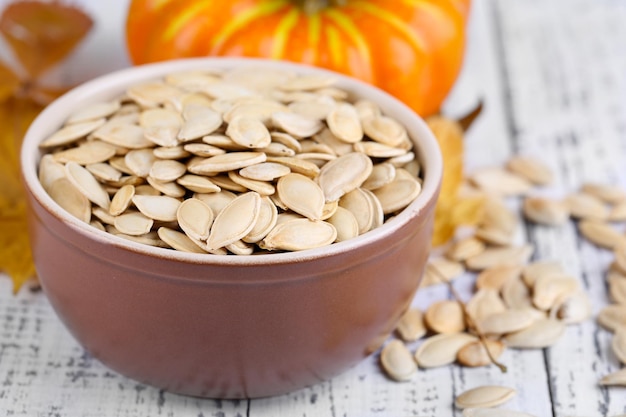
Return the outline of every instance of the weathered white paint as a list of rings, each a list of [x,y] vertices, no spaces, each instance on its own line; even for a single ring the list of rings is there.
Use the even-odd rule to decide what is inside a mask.
[[[43,295],[24,291],[13,298],[8,280],[0,279],[0,410],[15,416],[85,416],[120,417],[165,416],[266,417],[461,416],[451,405],[456,394],[480,384],[500,384],[514,387],[519,393],[506,407],[540,416],[615,416],[626,412],[626,393],[623,388],[598,389],[598,377],[620,367],[609,351],[610,335],[592,322],[569,327],[565,337],[555,346],[544,351],[508,351],[500,358],[510,370],[504,375],[495,367],[471,369],[454,366],[420,371],[411,382],[393,383],[380,372],[376,355],[330,381],[281,397],[248,401],[221,401],[190,398],[166,393],[125,378],[105,368],[83,351],[60,323]],[[626,184],[626,63],[626,3],[613,0],[474,0],[465,68],[445,107],[446,114],[460,115],[482,98],[485,103],[484,112],[466,138],[466,162],[468,169],[502,163],[515,151],[540,157],[557,172],[556,184],[538,193],[557,197],[577,188],[584,179]],[[528,239],[537,247],[536,259],[560,259],[570,273],[579,278],[593,299],[595,313],[608,301],[603,275],[611,256],[580,239],[572,223],[559,228],[529,226],[520,231],[519,240]],[[77,81],[129,64],[123,48],[122,21],[127,0],[99,2],[81,1],[98,20],[95,31],[70,62],[69,77]],[[413,304],[425,309],[433,300],[451,298],[445,287],[431,287],[420,291]],[[470,295],[474,277],[468,274],[455,281],[455,287],[466,300]],[[94,46],[102,52],[95,61],[92,54]]]

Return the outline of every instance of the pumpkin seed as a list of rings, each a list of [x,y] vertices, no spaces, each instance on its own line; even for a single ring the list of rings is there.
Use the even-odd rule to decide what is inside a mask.
[[[320,120],[308,118],[296,113],[284,112],[279,111],[273,113],[271,118],[274,125],[289,134],[301,138],[313,136],[321,130],[324,126]]]
[[[67,179],[72,183],[72,185],[93,203],[106,210],[108,210],[110,205],[110,200],[108,195],[102,186],[88,170],[75,162],[69,162],[65,165],[66,175]]]
[[[372,158],[389,158],[398,157],[408,154],[405,150],[371,141],[361,141],[354,144],[355,151],[364,153],[365,154]],[[412,160],[415,156],[409,156],[408,160]]]
[[[371,229],[374,223],[375,217],[374,207],[371,199],[362,188],[357,188],[341,197],[339,201],[339,207],[342,207],[350,211],[356,219],[359,227],[359,234],[365,233]]]
[[[51,135],[39,144],[39,147],[48,149],[54,147],[68,145],[77,141],[85,137],[96,130],[100,128],[104,125],[106,120],[104,118],[100,119],[67,125]]]
[[[339,242],[351,239],[359,235],[359,225],[356,218],[351,211],[342,207],[337,207],[335,212],[327,219],[328,223],[332,224],[337,231],[337,237],[336,241]]]
[[[42,156],[39,167],[38,178],[41,183],[43,188],[49,193],[49,189],[52,183],[58,179],[65,178],[65,169],[64,165],[56,161],[51,154],[47,154]]]
[[[259,215],[256,222],[251,230],[242,240],[247,243],[256,243],[263,239],[276,225],[278,213],[276,205],[267,197],[262,197],[261,200],[259,210]]]
[[[484,289],[479,289],[466,304],[465,310],[470,317],[476,322],[480,322],[492,315],[504,312],[508,309],[496,290],[488,288]]]
[[[211,176],[210,178],[213,183],[222,189],[242,193],[249,191],[245,186],[234,182],[228,175],[217,175],[215,176]]]
[[[193,242],[188,236],[183,233],[177,231],[166,227],[160,227],[157,232],[160,239],[168,245],[173,248],[180,251],[194,253],[200,253],[204,254],[206,252]]]
[[[487,168],[482,168],[477,170],[471,175],[470,180],[477,186],[486,192],[496,195],[505,196],[510,196],[525,195],[531,190],[532,186],[527,180],[513,173],[498,167],[491,167]]]
[[[118,190],[113,197],[109,209],[109,213],[113,216],[118,216],[124,213],[129,206],[135,194],[135,187],[132,185],[125,185]]]
[[[470,408],[478,408],[495,407],[505,403],[516,395],[516,391],[513,389],[508,387],[492,385],[487,385],[474,388],[466,391],[456,397],[455,402],[456,407],[461,409]]]
[[[331,224],[324,221],[312,221],[308,219],[298,219],[279,224],[270,231],[269,233],[260,243],[261,248],[269,250],[283,250],[296,251],[310,249],[328,245],[334,242],[337,236],[337,231]]]
[[[302,149],[299,141],[292,136],[286,133],[282,132],[270,132],[272,140],[272,142],[281,144],[291,149],[296,153],[301,152]]]
[[[427,338],[418,348],[414,356],[418,365],[423,368],[429,368],[449,365],[455,361],[459,350],[468,344],[476,341],[478,337],[465,333],[443,333]]]
[[[192,164],[188,167],[189,171],[196,174],[210,174],[220,172],[226,172],[243,168],[266,161],[266,154],[259,152],[233,152],[211,157],[199,162]]]
[[[447,282],[448,282],[456,278],[465,272],[465,270],[462,264],[458,262],[439,257],[439,258],[430,259],[426,266],[425,273],[427,275],[433,274],[432,281],[440,284],[442,277]]]
[[[591,304],[588,296],[582,291],[578,291],[565,299],[558,308],[557,313],[557,318],[566,324],[571,324],[580,323],[586,320],[591,316],[592,312]]]
[[[321,96],[315,100],[297,101],[290,103],[288,107],[290,111],[306,118],[316,120],[324,120],[334,108],[336,104],[335,100],[328,96]]]
[[[413,308],[406,311],[401,317],[396,327],[396,331],[403,341],[409,342],[415,341],[426,335],[427,331],[425,326],[422,312],[419,309]]]
[[[156,156],[154,154],[151,149],[140,149],[138,150],[132,150],[125,155],[124,161],[131,173],[139,177],[146,178],[150,173],[152,166],[157,160]]]
[[[597,316],[597,320],[599,324],[609,331],[614,332],[619,328],[626,325],[626,305],[622,304],[613,304],[604,307]]]
[[[379,188],[385,185],[390,183],[395,177],[396,173],[396,169],[394,165],[390,163],[384,162],[386,163],[380,163],[373,165],[372,170],[370,174],[367,179],[363,182],[362,187],[371,191]]]
[[[239,174],[243,177],[254,180],[261,181],[272,181],[288,174],[291,172],[290,168],[282,164],[271,162],[265,162],[246,167],[240,170]]]
[[[414,177],[402,168],[396,169],[396,175],[393,181],[373,191],[375,195],[381,203],[384,213],[387,214],[393,213],[403,209],[418,197],[421,192],[421,183]]]
[[[454,301],[445,300],[436,302],[430,305],[426,312],[424,317],[426,325],[433,331],[436,333],[457,333],[463,331],[465,328],[465,322],[463,308],[458,302]]]
[[[144,130],[144,134],[147,139],[160,146],[167,147],[178,146],[178,141],[177,136],[183,122],[182,118],[177,111],[161,108],[155,108],[143,111],[140,116],[139,124]]]
[[[491,358],[496,360],[501,356],[505,349],[505,345],[500,341],[488,339],[484,339],[482,342],[480,341],[470,343],[462,348],[457,354],[457,360],[462,366],[475,367],[487,366],[493,363]]]
[[[469,237],[460,240],[456,242],[446,251],[446,255],[449,259],[460,262],[464,261],[470,257],[477,255],[481,253],[486,249],[486,245],[480,240],[475,237]]]
[[[539,348],[545,348],[554,344],[558,341],[565,331],[566,325],[560,321],[548,318],[543,318],[534,321],[531,325],[520,331],[506,335],[503,340],[507,346],[513,348],[528,348],[532,349]]]
[[[139,236],[150,232],[154,222],[153,220],[138,212],[128,212],[115,217],[114,224],[115,228],[121,233],[132,236]]]
[[[517,227],[518,222],[517,217],[514,212],[509,209],[501,199],[492,197],[490,197],[485,199],[483,209],[483,216],[480,223],[481,227],[493,229],[501,231],[501,233],[507,236],[512,236]]]
[[[377,104],[369,100],[365,99],[360,99],[355,102],[354,106],[361,120],[364,120],[373,117],[377,117],[381,115],[381,111]]]
[[[596,245],[602,247],[609,249],[613,249],[619,244],[626,244],[626,237],[606,223],[594,220],[581,220],[578,225],[580,231],[585,238]]]
[[[319,185],[304,175],[294,173],[290,173],[280,178],[277,184],[277,191],[282,202],[293,211],[313,220],[318,220],[321,218],[325,201],[323,192]]]
[[[107,163],[101,162],[86,165],[85,168],[96,177],[99,181],[119,181],[122,176],[122,172],[116,169]]]
[[[475,235],[473,236],[490,245],[497,246],[510,246],[513,241],[513,234],[504,231],[491,226],[482,226],[475,230]]]
[[[168,102],[171,98],[176,97],[182,94],[181,90],[170,85],[160,82],[147,82],[129,87],[126,92],[129,97],[143,107],[155,107],[161,104]]]
[[[534,184],[542,186],[550,184],[553,180],[554,175],[550,168],[538,159],[527,156],[518,155],[513,157],[507,162],[506,167],[507,169],[516,174],[521,176]]]
[[[400,340],[392,340],[383,347],[380,358],[382,366],[388,376],[397,381],[405,381],[410,379],[417,371],[417,366],[406,346]]]
[[[220,191],[220,187],[215,184],[207,177],[190,174],[186,174],[177,179],[176,182],[180,185],[191,191],[198,193],[215,193]]]
[[[533,305],[529,288],[518,278],[514,278],[505,282],[501,288],[502,297],[506,305],[510,308],[519,309],[529,307]]]
[[[83,143],[74,148],[71,148],[55,153],[53,158],[58,162],[62,163],[73,162],[77,163],[81,165],[86,165],[100,163],[106,161],[115,155],[115,148],[109,144],[96,140]]]
[[[605,221],[608,217],[608,209],[601,200],[591,195],[584,193],[575,193],[567,196],[565,202],[572,218]]]
[[[153,178],[158,181],[165,182],[170,182],[175,180],[179,178],[184,175],[187,169],[186,165],[174,160],[156,160],[152,165],[150,169],[149,176]]]
[[[67,119],[66,124],[73,124],[86,122],[103,119],[111,115],[119,110],[121,106],[119,101],[110,101],[108,102],[101,102],[88,105],[75,112]]]
[[[519,279],[522,268],[521,266],[502,265],[483,270],[476,278],[476,287],[480,289],[483,288],[492,288],[496,290],[500,290],[506,282],[512,279]]]
[[[177,139],[183,142],[187,142],[196,139],[212,134],[222,125],[222,119],[221,115],[208,107],[195,105],[190,107],[189,105],[185,107],[187,113],[183,113],[184,121],[177,134]]]
[[[256,149],[268,146],[271,142],[271,137],[269,132],[265,125],[260,121],[256,119],[244,117],[238,117],[230,122],[226,131],[226,135],[230,137],[235,143],[247,148]]]
[[[517,247],[488,248],[483,252],[466,259],[466,265],[468,269],[475,270],[482,270],[503,265],[516,266],[526,264],[532,255],[534,248],[529,245],[525,245]]]
[[[329,114],[326,119],[329,128],[333,135],[344,142],[351,143],[359,142],[363,137],[363,131],[358,114],[352,105],[343,102],[333,109]]]
[[[304,175],[310,178],[316,177],[320,173],[320,168],[312,162],[297,158],[293,157],[267,157],[267,162],[274,162],[282,164],[290,168],[292,172]]]
[[[378,115],[362,119],[364,133],[373,140],[382,144],[392,147],[398,146],[408,135],[404,127],[394,119],[385,116]]]
[[[222,149],[215,146],[203,143],[189,143],[184,145],[182,149],[186,152],[198,156],[205,157],[209,157],[226,153],[226,151]],[[155,154],[156,156],[156,149]]]
[[[312,74],[307,74],[292,78],[277,86],[284,91],[315,90],[333,85],[335,83],[335,79],[331,76]]]
[[[236,194],[226,190],[222,190],[214,193],[197,193],[193,195],[193,198],[197,198],[207,204],[212,210],[216,217],[222,210],[225,207],[233,200],[236,198]]]
[[[614,372],[603,377],[600,381],[600,385],[607,386],[626,386],[626,368],[622,369]]]
[[[318,182],[323,192],[326,201],[332,201],[339,200],[343,195],[360,187],[363,183],[370,175],[373,169],[373,165],[371,159],[364,154],[359,152],[353,152],[337,158],[325,164],[320,171],[318,178]]]
[[[477,326],[484,334],[500,335],[519,331],[529,327],[536,320],[536,316],[528,309],[513,309],[493,314],[477,322]]]
[[[243,177],[234,171],[229,171],[228,176],[233,182],[240,185],[248,190],[256,192],[263,196],[267,196],[275,194],[276,189],[272,183],[265,181],[259,181]]]
[[[66,177],[62,177],[51,182],[47,189],[47,191],[52,199],[70,214],[86,223],[89,223],[91,218],[91,201],[71,183]]]
[[[625,274],[626,274],[626,243],[622,242],[618,242],[618,243],[614,248],[614,252],[615,262],[619,269]]]
[[[541,197],[528,197],[524,200],[523,207],[523,213],[527,219],[536,223],[545,225],[556,226],[564,224],[570,216],[564,203],[557,201]]]
[[[175,221],[177,218],[176,214],[181,202],[177,199],[167,196],[135,195],[131,200],[140,212],[149,218],[155,220],[168,222],[169,221]]]
[[[182,202],[178,208],[176,214],[178,223],[181,229],[191,238],[202,241],[208,239],[209,231],[214,219],[214,213],[208,205],[199,199],[191,198]]]
[[[560,263],[553,261],[538,261],[527,265],[523,267],[522,273],[522,277],[525,284],[529,287],[533,287],[535,283],[538,279],[547,275],[557,275],[563,273],[563,269]]]
[[[254,251],[254,245],[243,241],[239,240],[224,246],[228,251],[236,255],[251,255]]]
[[[92,133],[94,137],[110,144],[131,149],[141,149],[154,147],[154,142],[147,139],[143,128],[137,125],[129,124],[120,124],[109,121]]]
[[[238,196],[226,205],[215,218],[208,237],[207,244],[209,249],[216,249],[221,248],[245,237],[253,228],[256,223],[260,213],[261,197],[257,192],[248,192]]]
[[[603,184],[595,183],[586,183],[581,186],[581,191],[587,194],[591,195],[608,204],[617,204],[626,201],[626,193],[620,186],[616,185]]]
[[[107,225],[113,225],[115,221],[115,217],[111,215],[108,211],[106,211],[99,207],[92,207],[91,212],[91,214],[101,221],[103,223]]]
[[[538,308],[542,310],[550,310],[558,300],[573,294],[580,288],[577,280],[571,277],[564,275],[547,275],[539,278],[534,284],[533,297],[533,304]]]

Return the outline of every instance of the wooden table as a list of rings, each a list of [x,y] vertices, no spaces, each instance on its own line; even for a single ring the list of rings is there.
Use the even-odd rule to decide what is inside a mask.
[[[621,367],[610,351],[610,334],[591,321],[568,328],[566,334],[552,349],[528,351],[508,350],[501,359],[510,369],[505,375],[494,367],[470,369],[453,366],[420,371],[410,383],[392,383],[380,371],[376,354],[346,373],[330,381],[277,398],[234,401],[204,400],[175,395],[134,382],[104,367],[81,348],[60,323],[43,294],[23,291],[16,297],[12,296],[8,279],[0,279],[0,411],[9,416],[94,416],[118,417],[161,416],[227,417],[364,416],[461,416],[452,406],[453,398],[462,391],[481,384],[500,384],[514,387],[519,394],[505,407],[539,416],[614,416],[626,413],[626,388],[598,388],[597,381],[602,376]],[[467,168],[502,164],[513,152],[538,156],[553,168],[557,175],[555,185],[541,192],[558,197],[577,189],[583,180],[626,184],[626,3],[615,0],[476,0],[468,28],[469,40],[464,71],[445,108],[447,114],[459,115],[482,99],[487,107],[466,139]],[[556,228],[527,225],[519,233],[519,241],[530,240],[536,247],[535,259],[560,259],[568,272],[579,278],[592,299],[595,313],[609,301],[604,276],[612,256],[581,239],[573,223]],[[123,19],[127,0],[80,1],[97,21],[96,29],[58,76],[78,81],[128,65],[122,41]],[[451,297],[445,287],[430,287],[418,293],[414,304],[423,308],[435,300]],[[463,295],[468,297],[474,277],[468,274],[454,282]],[[0,55],[6,55],[6,49],[0,45]]]

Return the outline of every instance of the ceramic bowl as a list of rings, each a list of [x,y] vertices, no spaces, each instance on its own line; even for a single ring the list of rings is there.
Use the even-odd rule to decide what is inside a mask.
[[[47,107],[33,123],[25,138],[21,155],[22,173],[30,204],[29,229],[36,266],[43,289],[56,313],[79,343],[102,363],[125,376],[172,392],[212,398],[249,398],[281,394],[323,381],[341,373],[377,350],[394,328],[397,319],[407,309],[417,289],[429,253],[435,205],[442,173],[442,159],[435,139],[423,121],[407,107],[379,89],[336,73],[339,87],[356,97],[370,99],[407,127],[423,168],[423,191],[413,203],[381,227],[353,239],[325,247],[297,252],[247,256],[190,254],[131,242],[93,228],[64,211],[44,190],[37,178],[37,167],[41,154],[37,144],[61,126],[68,115],[87,104],[114,98],[131,85],[179,71],[209,68],[236,68],[248,66],[289,69],[308,74],[328,71],[284,62],[247,59],[204,58],[174,61],[131,68],[100,77],[77,87]]]

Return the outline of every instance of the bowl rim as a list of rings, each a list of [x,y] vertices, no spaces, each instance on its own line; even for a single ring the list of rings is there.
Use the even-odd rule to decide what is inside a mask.
[[[97,77],[73,88],[46,107],[36,118],[27,131],[23,141],[20,156],[21,175],[26,188],[41,206],[65,225],[84,237],[105,245],[110,245],[136,253],[189,264],[230,266],[245,266],[287,264],[325,258],[356,250],[390,236],[420,214],[438,196],[443,170],[442,156],[436,139],[422,118],[405,104],[377,87],[346,75],[318,67],[278,60],[255,58],[236,58],[204,57],[180,59],[130,67]],[[113,98],[128,86],[156,79],[170,73],[194,70],[240,68],[244,67],[290,70],[303,74],[317,73],[335,76],[337,86],[357,96],[363,96],[375,102],[387,113],[393,113],[395,119],[402,119],[417,150],[423,173],[422,191],[418,197],[397,215],[379,227],[352,239],[322,247],[302,251],[246,255],[224,255],[188,253],[171,249],[154,247],[131,241],[97,229],[73,216],[56,203],[43,188],[38,178],[37,168],[42,154],[38,146],[41,141],[60,127],[71,112],[77,110],[81,104],[105,100],[105,98],[94,100],[94,96],[101,95]]]

